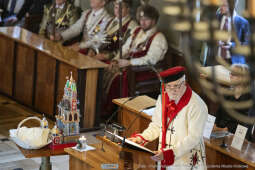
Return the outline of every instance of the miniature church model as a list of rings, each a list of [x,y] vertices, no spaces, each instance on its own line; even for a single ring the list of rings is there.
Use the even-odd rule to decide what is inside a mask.
[[[80,111],[77,107],[78,102],[77,101],[77,90],[75,81],[72,76],[72,72],[69,80],[68,77],[64,88],[64,94],[62,99],[58,106],[58,115],[56,116],[56,120],[57,126],[63,136],[67,136],[78,135],[79,133],[80,112]]]

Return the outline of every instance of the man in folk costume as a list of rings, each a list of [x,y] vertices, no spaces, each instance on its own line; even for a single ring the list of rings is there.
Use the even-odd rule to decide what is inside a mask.
[[[66,0],[56,0],[55,3],[45,5],[44,9],[44,13],[40,28],[39,34],[44,36],[49,39],[54,40],[54,33],[52,32],[58,32],[60,33],[67,29],[72,25],[79,19],[79,15],[78,10],[73,4]]]
[[[206,169],[205,152],[203,137],[203,131],[207,119],[208,113],[207,107],[203,100],[192,90],[185,80],[184,67],[178,66],[159,73],[163,80],[162,87],[162,95],[158,97],[154,114],[152,118],[152,121],[142,134],[135,134],[129,139],[139,144],[143,145],[156,139],[159,138],[159,150],[155,151],[155,155],[151,157],[155,161],[160,161],[161,169],[192,170],[202,170]]]
[[[93,38],[97,37],[95,35],[103,34],[105,31],[107,25],[111,19],[111,16],[109,15],[104,7],[108,2],[108,0],[90,0],[90,5],[92,9],[87,10],[82,13],[82,15],[78,21],[68,29],[60,34],[57,34],[55,37],[56,40],[61,40],[61,39],[65,41],[75,37],[81,34],[82,32],[82,41],[79,43],[74,44],[71,48],[76,51],[79,51],[87,55],[89,47],[90,48],[94,48],[95,44],[96,46],[98,44],[93,43]]]
[[[128,97],[128,89],[127,74],[124,68],[128,66],[150,65],[150,64],[154,65],[161,60],[163,60],[168,48],[168,45],[165,37],[162,33],[157,30],[157,22],[159,18],[159,14],[157,10],[153,7],[149,5],[146,5],[142,7],[140,15],[141,15],[139,22],[141,27],[137,27],[132,34],[127,40],[123,46],[123,56],[121,59],[119,53],[116,56],[111,62],[109,67],[105,71],[103,79],[103,87],[105,94],[106,98],[106,103],[104,108],[110,108],[104,110],[111,110],[112,104],[112,99],[120,97],[120,84],[119,86],[121,72],[119,68],[122,68],[122,85],[121,90],[122,92],[121,97]],[[146,72],[144,74],[142,73],[138,78],[138,80],[148,78],[150,80],[151,76],[155,76],[155,74],[150,75],[150,73]]]
[[[120,39],[119,32],[119,20],[120,16],[119,11],[120,6],[119,4],[119,0],[115,0],[117,1],[114,1],[114,12],[115,18],[111,20],[106,29],[107,37],[107,43],[103,44],[101,48],[100,49],[100,53],[95,56],[95,58],[100,59],[98,60],[108,61],[112,59],[117,53],[119,49],[119,37]],[[122,3],[122,15],[121,13],[122,19],[122,27],[121,31],[122,37],[122,44],[124,44],[128,38],[132,35],[134,31],[138,26],[138,24],[132,19],[130,15],[130,11],[132,6],[132,1],[130,0],[123,0]]]
[[[159,14],[156,8],[149,5],[145,5],[141,7],[140,17],[139,19],[140,27],[137,28],[132,35],[126,42],[123,46],[123,59],[118,55],[113,59],[118,62],[119,67],[126,67],[131,65],[134,66],[142,65],[155,64],[159,61],[163,59],[168,49],[168,45],[165,37],[162,33],[157,30],[157,22],[159,18]]]

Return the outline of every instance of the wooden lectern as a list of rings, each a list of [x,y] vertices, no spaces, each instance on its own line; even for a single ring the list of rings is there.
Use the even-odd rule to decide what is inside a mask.
[[[150,107],[154,107],[156,103],[156,100],[151,98],[147,96],[139,96],[125,103],[125,101],[129,99],[127,98],[115,99],[114,98],[113,103],[117,104],[121,108],[118,114],[118,123],[122,125],[127,129],[125,132],[125,136],[131,137],[130,136],[134,133],[140,133],[144,131],[149,125],[151,121],[152,116],[148,115],[147,114],[143,112],[143,109]],[[156,140],[145,146],[148,148],[152,150],[157,150],[158,148],[158,140]]]
[[[111,141],[105,137],[97,136],[97,138],[103,143],[91,145],[97,149],[89,151],[84,152],[80,152],[70,148],[65,148],[65,151],[70,155],[69,166],[69,170],[77,170],[84,169],[88,170],[109,169],[122,169],[120,170],[129,169],[144,169],[148,170],[155,169],[156,165],[150,158],[151,154],[123,147],[118,144]]]

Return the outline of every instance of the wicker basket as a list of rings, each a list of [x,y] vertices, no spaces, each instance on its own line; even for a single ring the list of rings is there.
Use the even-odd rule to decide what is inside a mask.
[[[39,149],[47,145],[51,142],[49,139],[49,134],[50,130],[47,128],[34,127],[34,128],[21,127],[23,123],[27,122],[26,121],[34,119],[34,120],[38,120],[40,123],[40,125],[42,121],[40,118],[36,117],[28,117],[20,122],[17,129],[13,129],[9,130],[10,134],[10,138],[19,146],[25,149]]]

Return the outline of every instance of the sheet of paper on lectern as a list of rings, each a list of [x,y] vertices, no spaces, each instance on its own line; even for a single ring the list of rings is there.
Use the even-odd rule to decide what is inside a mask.
[[[154,107],[147,109],[143,110],[144,113],[150,116],[152,116],[154,114],[155,108],[156,107]]]
[[[232,141],[231,147],[236,148],[236,149],[241,150],[247,131],[247,128],[241,125],[238,125],[236,130],[235,133],[234,137]]]
[[[212,132],[216,117],[212,115],[209,114],[206,122],[204,130],[203,135],[205,138],[210,139],[211,134]]]

